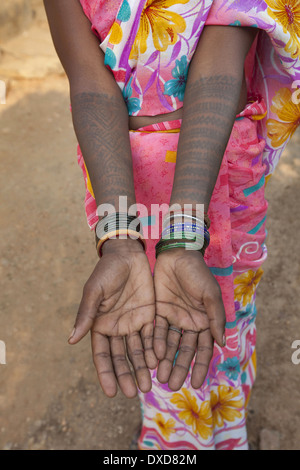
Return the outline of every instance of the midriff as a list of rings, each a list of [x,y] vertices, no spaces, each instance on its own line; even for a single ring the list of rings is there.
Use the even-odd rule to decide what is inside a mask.
[[[183,115],[183,107],[169,113],[161,114],[153,116],[129,116],[129,130],[136,130],[142,127],[165,121],[170,121],[175,120],[182,119]],[[240,113],[245,107],[247,103],[247,90],[245,76],[242,83],[241,92],[236,114]]]

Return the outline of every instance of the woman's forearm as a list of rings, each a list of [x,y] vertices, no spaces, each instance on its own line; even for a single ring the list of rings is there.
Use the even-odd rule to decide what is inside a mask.
[[[244,73],[244,61],[256,34],[253,28],[244,28],[209,26],[203,32],[190,66],[183,104],[183,117],[177,152],[175,175],[170,204],[180,204],[183,209],[185,204],[203,204],[206,213],[218,175],[223,156],[232,130],[240,99]]]
[[[126,196],[128,207],[135,203],[135,198],[131,152],[128,125],[128,112],[122,96],[116,96],[103,92],[77,91],[73,94],[71,86],[71,96],[73,123],[76,134],[90,178],[97,206],[101,204],[112,204],[117,212],[119,208],[119,196]]]
[[[204,209],[207,213],[210,200],[217,178],[221,163],[233,125],[239,100],[242,81],[242,76],[225,74],[221,75],[212,74],[192,80],[187,84],[184,100],[184,107],[182,124],[178,146],[175,175],[171,199],[171,205],[176,203],[181,205],[188,204],[204,204]]]
[[[97,205],[104,204],[111,204],[118,210],[119,196],[126,196],[130,207],[135,201],[131,149],[129,140],[128,111],[121,91],[112,74],[104,64],[104,54],[99,45],[99,39],[91,32],[91,24],[84,13],[79,0],[43,0],[55,48],[68,77],[70,85],[70,91],[74,128],[90,178]]]

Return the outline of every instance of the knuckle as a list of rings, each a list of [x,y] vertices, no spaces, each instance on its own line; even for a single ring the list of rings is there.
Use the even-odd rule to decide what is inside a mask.
[[[144,343],[148,343],[152,341],[153,339],[153,335],[144,335],[143,338]]]
[[[77,312],[75,324],[78,326],[78,323],[81,322],[85,322],[87,321],[94,322],[95,317],[90,313],[83,309],[82,309]],[[93,330],[90,332],[94,333],[98,333],[99,332]]]
[[[135,367],[135,372],[138,373],[143,372],[147,372],[148,370],[148,368],[146,367],[147,366],[142,364]]]
[[[92,285],[91,281],[88,280],[84,285],[83,288],[83,294],[84,298],[86,296],[90,296],[94,289],[93,285]]]
[[[211,287],[209,295],[212,301],[213,300],[222,301],[222,292],[220,287],[218,283],[216,281]]]
[[[181,345],[180,348],[180,352],[184,353],[185,354],[193,354],[195,353],[195,349],[192,346],[188,345]]]
[[[172,342],[172,341],[168,339],[167,342],[167,347],[171,350],[177,350],[178,346],[178,343]]]
[[[164,333],[166,333],[168,330],[168,326],[164,325],[162,325],[156,324],[154,330],[154,332],[160,331]]]
[[[213,355],[213,348],[209,346],[199,346],[197,352],[203,356],[204,356],[210,359]]]
[[[93,361],[94,365],[97,365],[100,358],[100,360],[105,360],[109,359],[110,355],[108,353],[104,352],[98,352],[93,355]]]
[[[125,355],[121,354],[114,354],[113,356],[112,354],[112,358],[113,362],[117,365],[118,364],[122,364],[126,363],[126,359]]]
[[[133,349],[135,350],[128,351],[128,355],[129,359],[133,362],[135,362],[144,356],[144,351],[141,349]]]

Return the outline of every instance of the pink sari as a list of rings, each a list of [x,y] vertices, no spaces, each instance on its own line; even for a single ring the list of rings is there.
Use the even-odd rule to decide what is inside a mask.
[[[173,392],[156,380],[156,371],[152,373],[153,383],[152,390],[146,394],[140,394],[143,413],[143,425],[139,443],[139,449],[195,450],[200,449],[247,449],[246,408],[256,373],[255,348],[256,329],[255,324],[256,309],[255,304],[256,288],[263,272],[261,266],[267,255],[265,243],[266,234],[265,225],[267,205],[264,195],[264,173],[266,168],[262,161],[265,141],[257,136],[258,119],[264,117],[265,105],[263,101],[249,104],[244,112],[237,116],[221,167],[209,208],[211,241],[204,258],[221,287],[227,320],[226,329],[227,345],[225,349],[215,345],[213,358],[204,385],[198,390],[192,389],[189,374],[180,392]],[[130,132],[137,202],[146,206],[151,217],[143,221],[145,227],[158,225],[151,233],[159,233],[159,216],[151,211],[151,205],[169,203],[176,164],[176,152],[181,121],[172,121],[149,126]],[[147,253],[152,270],[155,264],[155,245],[159,239],[147,239]]]
[[[152,115],[170,112],[182,106],[184,91],[182,83],[188,72],[188,66],[205,24],[219,24],[258,27],[261,31],[245,63],[249,103],[236,118],[222,163],[209,208],[211,242],[205,254],[205,261],[221,287],[226,313],[226,348],[216,347],[205,382],[198,391],[190,386],[190,373],[180,391],[173,392],[156,380],[156,371],[152,373],[153,387],[149,393],[140,395],[143,423],[138,448],[154,450],[247,449],[246,410],[256,372],[255,340],[256,290],[263,273],[261,266],[267,255],[266,244],[266,217],[268,204],[265,198],[265,184],[272,173],[285,146],[298,124],[300,107],[294,103],[292,92],[294,79],[300,76],[298,40],[292,28],[283,30],[282,17],[276,9],[281,2],[270,1],[180,0],[109,0],[81,0],[84,11],[91,21],[93,31],[99,38],[100,46],[105,52],[105,63],[111,70],[122,91],[130,115]],[[151,212],[151,205],[169,204],[176,162],[176,154],[181,120],[152,125],[130,132],[136,195],[136,200],[147,207],[150,215],[142,219],[143,227],[158,235],[147,240],[147,253],[152,271],[155,263],[155,245],[159,237],[159,216]],[[88,224],[92,229],[98,220],[93,192],[81,152],[78,147],[78,162],[82,169],[86,184],[85,204]],[[148,30],[146,26],[152,14],[156,14],[156,23]],[[160,36],[165,27],[168,34]]]

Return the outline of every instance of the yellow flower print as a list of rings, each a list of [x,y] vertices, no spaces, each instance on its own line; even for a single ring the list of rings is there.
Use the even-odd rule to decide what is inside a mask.
[[[157,413],[154,419],[154,421],[158,426],[163,436],[167,439],[169,439],[170,435],[175,432],[175,420],[171,418],[166,421],[164,417],[163,417],[161,413]]]
[[[95,198],[92,186],[90,179],[85,163],[84,161],[84,166],[86,173],[86,185],[87,189],[93,198]]]
[[[269,7],[267,11],[269,15],[273,17],[276,21],[281,24],[284,30],[289,32],[291,37],[287,44],[285,48],[286,52],[290,53],[292,58],[297,58],[300,54],[300,44],[299,40],[300,32],[300,0],[266,0],[266,2]]]
[[[266,124],[267,126],[268,136],[271,140],[271,145],[275,148],[282,146],[284,142],[292,136],[300,123],[300,105],[293,103],[292,96],[292,92],[287,88],[281,88],[276,94],[273,99],[271,108],[270,109],[273,113],[277,115],[280,120],[268,119]]]
[[[198,406],[197,401],[195,396],[193,397],[190,392],[186,389],[182,389],[182,393],[174,393],[171,399],[171,403],[175,404],[179,408],[183,410],[179,414],[179,418],[184,420],[187,425],[192,427],[193,432],[200,435],[204,439],[208,439],[212,434],[212,414],[209,401],[202,402],[200,407]]]
[[[257,269],[259,270],[255,271],[250,270],[241,274],[234,279],[234,284],[237,284],[237,286],[234,290],[235,297],[240,303],[243,299],[243,307],[250,303],[255,292],[255,290],[262,276],[263,272],[264,272],[262,268]]]
[[[175,4],[186,4],[190,0],[148,0],[142,12],[138,31],[130,55],[130,59],[137,59],[139,53],[144,54],[147,49],[147,40],[151,29],[152,32],[152,37],[155,49],[159,51],[165,51],[169,45],[175,44],[177,40],[178,34],[184,32],[186,25],[184,18],[176,12],[169,11],[166,9]]]
[[[233,422],[237,418],[241,418],[243,414],[239,411],[243,406],[243,398],[234,400],[239,394],[239,390],[235,390],[231,387],[224,385],[220,385],[218,388],[218,394],[211,390],[211,406],[214,424],[220,427],[224,427],[224,421]]]
[[[109,42],[112,44],[118,44],[121,42],[123,34],[122,30],[119,24],[115,22],[112,26],[109,33]]]

